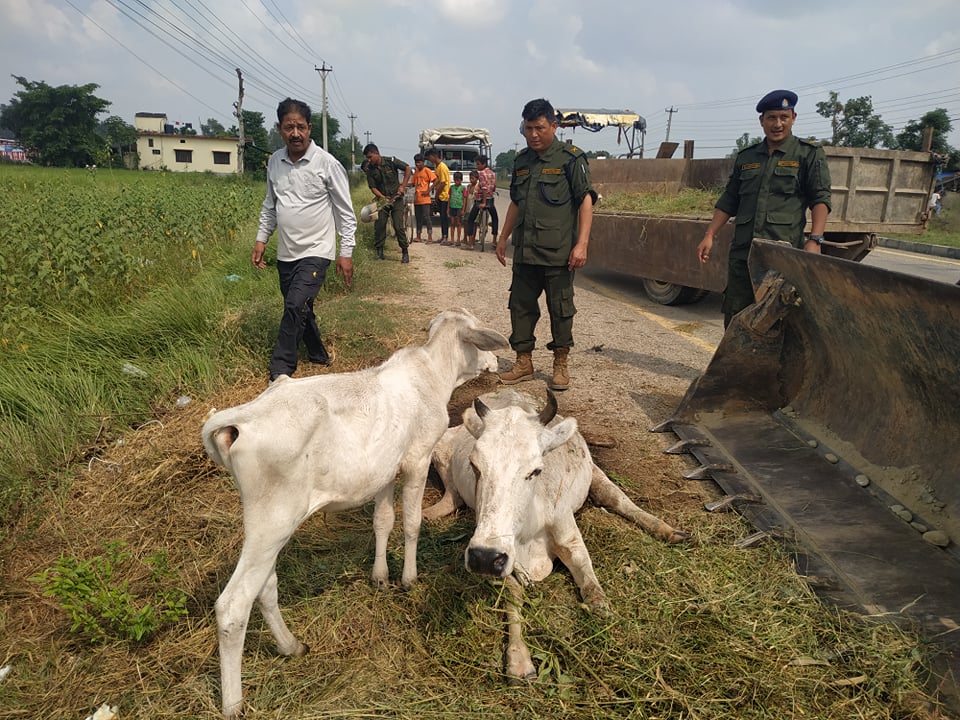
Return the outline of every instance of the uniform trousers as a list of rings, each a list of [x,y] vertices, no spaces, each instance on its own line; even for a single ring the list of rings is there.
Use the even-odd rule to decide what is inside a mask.
[[[269,367],[271,381],[281,374],[292,375],[297,368],[299,343],[302,339],[307,349],[308,358],[311,362],[325,364],[329,362],[329,356],[320,336],[313,308],[315,300],[323,284],[330,260],[318,257],[308,257],[293,261],[278,261],[280,289],[284,299],[284,308],[276,341]]]
[[[404,217],[405,205],[401,197],[390,205],[380,208],[374,227],[374,243],[377,250],[383,250],[386,238],[388,219],[392,222],[400,248],[405,249],[409,246],[404,226]]]
[[[517,352],[533,352],[536,343],[535,328],[540,317],[539,296],[544,293],[550,319],[552,339],[546,349],[569,348],[574,346],[572,330],[575,312],[573,282],[575,273],[566,266],[546,266],[514,263],[512,267],[512,279],[508,302],[511,318],[512,331],[509,340],[512,348]]]

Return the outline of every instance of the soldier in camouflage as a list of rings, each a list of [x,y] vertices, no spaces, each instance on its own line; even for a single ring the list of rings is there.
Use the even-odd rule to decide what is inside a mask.
[[[736,217],[736,228],[729,255],[728,282],[723,301],[724,325],[728,325],[733,316],[754,302],[754,294],[747,263],[750,246],[754,237],[786,242],[810,252],[819,253],[831,201],[831,180],[824,150],[817,145],[793,136],[792,129],[797,115],[794,109],[799,97],[789,90],[775,90],[763,97],[756,107],[765,136],[764,140],[741,151],[737,156],[726,189],[717,202],[712,220],[697,250],[700,263],[708,263],[716,232],[732,217]],[[807,208],[811,215],[811,234],[804,236]]]
[[[411,171],[409,165],[395,158],[381,156],[378,147],[370,142],[363,149],[365,160],[364,167],[369,187],[380,204],[379,212],[374,228],[374,240],[378,259],[384,259],[384,248],[386,237],[386,227],[388,218],[392,220],[397,239],[402,252],[401,263],[409,263],[408,242],[404,228],[404,193],[410,181]],[[400,172],[404,173],[402,181],[398,178]]]
[[[573,345],[574,289],[573,284],[575,270],[585,265],[596,196],[591,184],[587,159],[581,150],[555,138],[558,122],[553,106],[545,98],[529,101],[524,108],[522,130],[528,146],[516,156],[510,187],[510,205],[496,247],[497,259],[505,266],[506,243],[512,236],[513,260],[509,302],[512,331],[509,340],[518,357],[511,370],[499,376],[503,384],[515,384],[533,378],[532,352],[535,347],[535,328],[540,316],[539,297],[544,292],[551,325],[552,340],[546,347],[554,352],[553,374],[548,386],[555,390],[565,390],[569,385],[568,354]]]

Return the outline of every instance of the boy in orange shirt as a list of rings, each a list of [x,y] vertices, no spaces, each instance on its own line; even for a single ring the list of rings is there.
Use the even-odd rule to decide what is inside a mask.
[[[432,244],[432,228],[431,205],[432,201],[431,194],[437,177],[433,170],[425,166],[424,156],[418,153],[414,157],[416,170],[413,174],[413,183],[415,190],[414,206],[416,225],[416,241],[422,242],[422,228],[426,224],[427,232],[427,242]]]

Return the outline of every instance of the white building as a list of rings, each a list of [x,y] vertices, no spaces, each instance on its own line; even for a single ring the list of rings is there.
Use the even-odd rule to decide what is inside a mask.
[[[175,126],[169,123],[165,114],[140,112],[135,115],[135,127],[138,133],[137,147],[140,169],[167,170],[181,172],[203,172],[208,171],[219,174],[236,174],[240,171],[237,158],[239,137],[217,137],[179,134],[175,130]]]

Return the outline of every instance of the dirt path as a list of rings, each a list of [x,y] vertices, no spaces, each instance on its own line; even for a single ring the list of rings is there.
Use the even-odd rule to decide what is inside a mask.
[[[595,460],[608,472],[625,477],[651,509],[666,513],[666,520],[702,510],[703,501],[718,492],[711,484],[686,482],[679,475],[691,462],[683,457],[665,455],[662,451],[677,439],[671,434],[652,434],[648,429],[670,416],[693,378],[701,372],[711,357],[708,351],[643,316],[629,305],[580,286],[576,291],[575,347],[571,353],[571,388],[559,395],[560,413],[577,418],[588,439],[613,440],[614,448],[593,447]],[[422,301],[438,310],[459,306],[466,307],[485,323],[509,336],[510,326],[506,300],[511,270],[500,265],[492,252],[479,253],[439,245],[413,243],[410,268],[422,279]],[[537,328],[537,348],[534,352],[535,380],[516,387],[543,398],[552,364],[552,354],[544,348],[550,338],[548,316],[541,300],[542,316]],[[474,394],[494,389],[495,381],[489,377],[473,388]],[[500,352],[501,369],[509,368],[514,357],[510,350]]]

